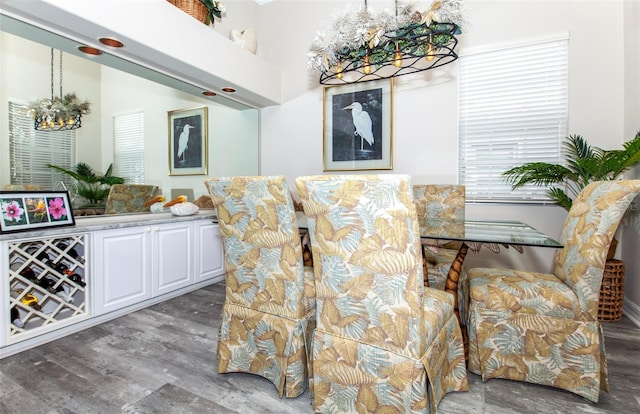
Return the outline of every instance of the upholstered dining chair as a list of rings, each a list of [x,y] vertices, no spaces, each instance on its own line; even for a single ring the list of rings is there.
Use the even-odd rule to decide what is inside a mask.
[[[145,202],[157,195],[162,194],[160,189],[157,185],[134,184],[113,184],[106,199],[105,214],[133,213],[149,211],[149,207],[145,206]]]
[[[453,296],[443,291],[424,287],[420,238],[409,176],[386,174],[382,175],[320,176],[298,177],[295,183],[303,205],[311,240],[316,285],[317,325],[313,338],[314,408],[316,412],[374,412],[435,413],[438,403],[446,393],[468,389],[462,337],[458,321],[453,311]]]
[[[468,270],[471,296],[469,319],[469,370],[482,375],[483,381],[493,378],[503,378],[552,386],[572,392],[597,403],[601,390],[608,391],[607,366],[602,327],[597,318],[600,287],[608,249],[621,218],[630,203],[640,190],[640,180],[594,182],[585,187],[575,199],[563,226],[559,241],[565,246],[555,254],[553,274],[508,269],[478,268]]]
[[[464,230],[465,208],[466,195],[464,185],[450,184],[427,185],[421,184],[414,184],[413,191],[418,217],[422,217],[432,223],[437,222],[446,223],[451,226],[461,226]],[[428,287],[444,290],[449,270],[456,257],[460,248],[461,242],[451,241],[440,243],[433,240],[423,240],[423,260],[426,268]],[[458,286],[458,301],[462,322],[466,323],[466,304],[468,296],[468,289],[467,272],[462,264]]]
[[[308,350],[312,332],[315,326],[315,295],[312,269],[305,270],[302,259],[301,241],[288,185],[283,176],[222,177],[206,178],[205,183],[217,214],[223,240],[224,258],[226,277],[226,295],[218,341],[217,353],[219,373],[243,372],[256,374],[270,380],[276,387],[280,397],[292,398],[301,394],[307,387],[309,376]]]

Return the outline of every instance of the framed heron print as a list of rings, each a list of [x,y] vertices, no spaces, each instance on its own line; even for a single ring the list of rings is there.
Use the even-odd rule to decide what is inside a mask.
[[[325,87],[323,91],[323,171],[368,170],[392,170],[393,146],[393,79],[386,79],[345,85]]]
[[[169,150],[169,175],[207,175],[208,145],[208,107],[200,107],[196,108],[170,111],[168,112]]]

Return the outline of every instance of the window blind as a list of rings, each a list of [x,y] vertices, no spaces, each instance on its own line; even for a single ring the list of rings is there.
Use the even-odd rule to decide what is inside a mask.
[[[114,175],[124,178],[126,183],[135,184],[142,184],[145,182],[144,159],[144,115],[143,111],[137,111],[135,112],[115,115],[113,116],[114,132]]]
[[[459,180],[465,185],[467,199],[473,201],[527,201],[536,202],[549,200],[544,187],[530,185],[514,191],[501,174],[512,167],[531,162],[562,163],[561,146],[567,130],[568,106],[568,37],[548,41],[462,56],[459,60]]]
[[[63,190],[59,184],[62,180],[69,189],[73,179],[48,167],[49,163],[68,169],[74,169],[76,164],[76,130],[54,131],[35,131],[34,122],[25,105],[12,101],[8,101],[9,123],[10,179],[12,184],[29,184],[40,185],[47,190]]]

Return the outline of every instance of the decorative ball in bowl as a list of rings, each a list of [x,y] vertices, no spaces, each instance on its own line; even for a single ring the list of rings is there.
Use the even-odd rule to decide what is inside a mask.
[[[173,215],[180,216],[187,216],[195,214],[199,210],[198,206],[190,202],[185,202],[170,206],[170,210]]]

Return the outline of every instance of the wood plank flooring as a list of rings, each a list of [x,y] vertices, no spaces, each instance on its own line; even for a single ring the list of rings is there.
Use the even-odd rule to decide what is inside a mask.
[[[308,392],[295,399],[279,399],[274,385],[260,377],[247,374],[217,374],[215,353],[220,311],[224,300],[224,285],[219,283],[111,321],[67,337],[0,360],[0,414],[76,413],[80,414],[141,413],[246,413],[313,413]],[[470,392],[448,394],[439,405],[438,413],[536,414],[553,413],[623,413],[640,412],[640,329],[624,318],[621,322],[605,323],[611,394],[603,393],[597,405],[570,393],[543,386],[496,379],[483,383],[478,375],[469,374]]]

